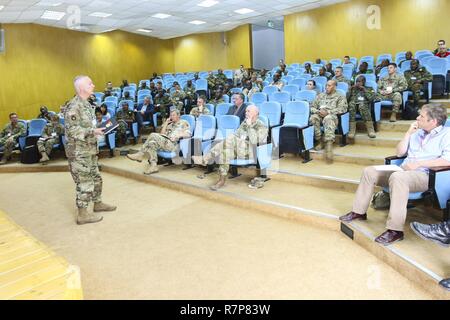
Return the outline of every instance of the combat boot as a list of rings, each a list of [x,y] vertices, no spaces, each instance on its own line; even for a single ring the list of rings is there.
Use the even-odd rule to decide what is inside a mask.
[[[94,213],[88,213],[87,208],[78,208],[78,212],[77,223],[79,225],[83,225],[83,224],[100,222],[103,218],[102,216]]]
[[[219,179],[216,183],[216,184],[210,187],[211,190],[216,191],[221,188],[225,185],[226,177],[227,176],[221,175],[220,175]]]
[[[127,154],[127,158],[129,158],[131,160],[141,162],[143,161],[145,155],[144,153],[139,151],[139,152],[132,154]]]
[[[351,123],[350,121],[350,129],[348,134],[348,138],[350,139],[354,139],[355,138],[356,130],[356,122],[352,121]]]
[[[325,150],[325,159],[328,165],[333,163],[333,141],[326,141]]]
[[[365,122],[368,134],[369,137],[372,138],[376,138],[376,134],[374,129],[373,122],[371,121],[367,121]]]
[[[117,207],[115,206],[106,204],[100,201],[101,202],[98,202],[94,203],[94,207],[93,211],[95,212],[108,211],[115,211]]]
[[[42,163],[49,161],[50,160],[46,152],[42,152],[41,155],[42,156],[40,160],[38,161]]]
[[[143,173],[147,175],[149,175],[158,172],[158,167],[156,163],[152,162],[153,163],[147,163]]]
[[[396,122],[397,120],[397,114],[394,112],[392,112],[390,118],[390,120],[388,121],[392,122]]]
[[[315,140],[316,147],[315,145],[314,149],[315,151],[319,151],[323,150],[324,146],[322,140]]]

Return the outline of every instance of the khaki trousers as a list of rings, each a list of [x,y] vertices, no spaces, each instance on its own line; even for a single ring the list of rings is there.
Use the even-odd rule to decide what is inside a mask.
[[[386,226],[387,229],[399,231],[403,231],[407,213],[407,205],[409,193],[418,192],[423,192],[428,190],[428,183],[429,177],[427,173],[419,171],[399,171],[395,172],[389,171],[378,171],[373,167],[366,167],[363,172],[360,183],[356,192],[352,211],[359,214],[363,214],[367,212],[374,190],[375,186],[389,187],[390,193],[390,205],[389,214]]]

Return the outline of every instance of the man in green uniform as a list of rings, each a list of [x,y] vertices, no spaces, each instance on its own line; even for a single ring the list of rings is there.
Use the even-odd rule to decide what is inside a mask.
[[[76,204],[78,208],[77,224],[93,223],[101,221],[104,218],[96,212],[104,211],[114,211],[116,207],[103,203],[101,199],[102,189],[102,180],[98,166],[98,148],[96,136],[103,135],[104,128],[96,128],[95,123],[94,109],[87,100],[93,92],[95,87],[90,78],[86,76],[77,76],[74,81],[74,85],[77,93],[75,97],[71,99],[65,110],[65,133],[67,140],[65,151],[68,159],[70,172],[76,185]],[[87,208],[90,202],[94,202],[94,206],[93,213],[88,212]]]
[[[425,85],[429,82],[433,81],[433,75],[424,67],[419,65],[419,61],[415,59],[411,61],[411,70],[407,70],[404,74],[404,76],[407,82],[409,91],[412,91],[413,95],[413,99],[415,108],[419,109],[420,93],[424,88],[424,84]]]
[[[19,137],[26,134],[26,129],[23,123],[18,122],[18,117],[16,113],[12,113],[9,115],[10,123],[6,125],[4,129],[0,132],[0,148],[3,148],[3,156],[0,162],[0,165],[3,165],[7,163],[7,161],[18,142]]]
[[[120,147],[126,144],[127,139],[127,135],[126,131],[131,129],[132,123],[136,122],[135,115],[134,111],[129,110],[129,106],[127,102],[126,102],[122,104],[122,108],[118,111],[116,115],[116,119],[119,125],[117,129],[117,134],[118,146]]]
[[[400,74],[397,74],[397,65],[394,63],[389,63],[388,68],[388,75],[378,81],[378,90],[377,99],[383,101],[391,101],[393,104],[393,108],[392,113],[390,118],[390,122],[396,122],[396,114],[400,112],[400,107],[402,104],[402,92],[407,89],[408,85],[404,76]]]
[[[40,163],[45,164],[50,160],[49,157],[52,151],[54,145],[60,143],[60,138],[64,133],[64,128],[59,121],[59,117],[56,113],[51,116],[51,121],[45,127],[41,136],[37,142],[38,151],[41,155]]]
[[[359,111],[368,131],[368,135],[371,139],[376,137],[375,131],[373,125],[371,113],[371,105],[375,95],[373,88],[365,86],[366,81],[365,76],[361,75],[356,78],[356,84],[351,87],[349,97],[348,107],[350,114],[350,131],[348,135],[349,139],[354,139],[356,131],[356,112]]]

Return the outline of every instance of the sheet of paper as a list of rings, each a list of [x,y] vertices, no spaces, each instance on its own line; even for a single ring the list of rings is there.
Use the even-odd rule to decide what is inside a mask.
[[[374,166],[374,168],[378,171],[402,171],[404,170],[400,167],[396,165],[381,165],[377,166]]]

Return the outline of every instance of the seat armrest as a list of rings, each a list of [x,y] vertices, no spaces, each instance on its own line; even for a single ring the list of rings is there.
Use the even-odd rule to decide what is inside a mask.
[[[403,160],[407,158],[407,156],[397,157],[399,156],[389,156],[391,157],[386,157],[385,160],[385,164],[390,164],[396,160]]]

